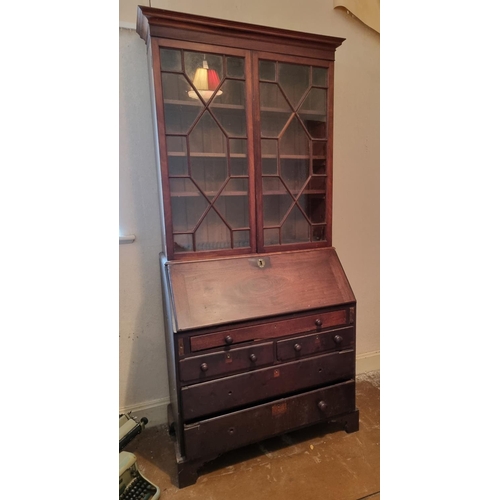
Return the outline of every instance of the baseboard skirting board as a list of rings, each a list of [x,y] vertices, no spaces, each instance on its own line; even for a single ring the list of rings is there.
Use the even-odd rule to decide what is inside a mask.
[[[162,425],[167,423],[167,408],[170,401],[167,397],[135,405],[132,405],[120,408],[119,414],[129,413],[139,421],[141,418],[145,417],[149,420],[146,428]]]
[[[362,374],[368,372],[380,370],[380,351],[375,351],[362,354],[356,356],[356,375]]]
[[[165,424],[167,423],[167,407],[170,401],[169,397],[159,399],[139,404],[127,406],[120,409],[120,414],[126,413],[130,413],[139,420],[145,416],[148,420],[147,428]],[[356,358],[356,375],[378,370],[380,369],[380,351],[359,354]]]

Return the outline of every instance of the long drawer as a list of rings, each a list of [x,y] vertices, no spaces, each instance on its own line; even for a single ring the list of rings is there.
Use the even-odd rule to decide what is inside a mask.
[[[299,333],[315,331],[319,332],[329,328],[342,325],[346,325],[348,320],[348,311],[345,309],[335,311],[325,312],[278,321],[228,330],[202,335],[196,335],[190,338],[190,343],[191,351],[195,352],[202,350],[251,340],[276,338],[290,335],[295,333]]]
[[[269,403],[184,426],[185,452],[190,459],[200,458],[206,455],[208,449],[212,455],[218,454],[289,431],[330,419],[341,414],[355,411],[355,385],[354,380],[341,383],[287,398],[280,399]]]
[[[233,349],[226,351],[207,354],[184,359],[179,362],[180,379],[182,382],[201,381],[210,379],[217,376],[230,374],[236,372],[272,364],[274,360],[274,355],[273,342],[256,344],[252,346]]]
[[[353,349],[340,352],[336,352],[274,366],[198,384],[184,387],[181,392],[182,405],[185,421],[191,421],[196,418],[213,414],[272,398],[354,377],[355,371],[355,358]]]

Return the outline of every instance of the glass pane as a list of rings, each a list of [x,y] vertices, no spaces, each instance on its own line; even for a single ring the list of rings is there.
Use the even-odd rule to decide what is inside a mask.
[[[180,137],[168,136],[167,140],[168,164],[169,176],[184,175],[188,175],[187,150],[185,137]]]
[[[316,157],[326,157],[327,147],[327,143],[322,141],[313,141],[312,144],[313,152],[313,156]]]
[[[247,154],[247,140],[245,139],[230,139],[229,142],[230,148],[230,152],[231,156],[241,155],[246,156]]]
[[[230,171],[232,176],[247,176],[248,174],[247,142],[246,140],[230,139]]]
[[[233,234],[233,244],[234,248],[249,247],[250,245],[250,231],[234,231]]]
[[[310,141],[303,127],[300,123],[298,119],[294,117],[287,128],[280,142],[280,157],[300,157],[309,158],[309,147]]]
[[[292,205],[293,203],[293,199],[285,188],[281,180],[277,177],[265,177],[263,180],[263,208],[264,226],[268,227],[280,225],[286,214]]]
[[[187,196],[191,197],[201,195],[198,189],[189,178],[174,178],[169,180],[170,187],[171,197],[178,197]]]
[[[294,108],[296,109],[300,101],[309,87],[310,83],[309,72],[310,74],[310,67],[301,65],[291,64],[279,63],[278,68],[278,80],[286,96]]]
[[[191,170],[193,179],[208,198],[211,200],[217,195],[228,177],[228,166],[226,158],[196,157],[192,157],[191,162]]]
[[[162,71],[172,71],[181,72],[182,70],[181,55],[180,50],[176,50],[163,48],[160,50],[161,68]]]
[[[177,197],[171,196],[172,219],[173,231],[178,232],[192,231],[198,223],[202,215],[208,207],[208,202],[203,196],[191,197],[185,196],[181,197]]]
[[[175,252],[180,252],[193,251],[193,239],[191,234],[178,234],[174,236],[174,246]]]
[[[193,85],[201,95],[206,102],[211,98],[223,78],[223,58],[219,55],[204,53],[190,52],[184,51],[185,71]]]
[[[228,183],[215,203],[216,207],[225,220],[232,229],[244,228],[249,227],[249,220],[248,179],[231,179]]]
[[[276,74],[276,69],[275,71],[276,63],[272,61],[259,60],[259,76],[260,80],[276,81]]]
[[[326,142],[314,141],[312,142],[313,156],[312,167],[314,175],[322,174],[326,174],[326,164],[327,144]]]
[[[174,232],[184,232],[193,230],[199,221],[202,215],[208,207],[208,202],[200,193],[190,179],[184,179],[174,178],[170,179],[171,197],[172,219]]]
[[[227,140],[225,136],[218,125],[212,117],[209,112],[206,111],[193,129],[189,136],[189,143],[191,156],[194,153],[211,153],[211,156],[227,157]]]
[[[304,212],[305,212],[312,223],[322,223],[326,222],[326,177],[312,177],[303,193],[299,198],[299,203]]]
[[[173,155],[168,155],[168,168],[169,176],[188,176],[188,171],[187,156],[179,156],[174,153]]]
[[[326,87],[327,86],[327,82],[328,72],[327,68],[313,67],[312,72],[312,84],[314,85]]]
[[[309,230],[310,226],[302,213],[297,206],[294,206],[283,225],[281,230],[282,238],[282,243],[285,244],[303,242],[310,242]]]
[[[263,193],[266,195],[275,194],[273,195],[282,194],[286,194],[289,192],[285,188],[280,178],[278,177],[263,177],[262,181],[263,185]]]
[[[283,129],[292,113],[291,109],[278,86],[276,84],[260,83],[261,129],[261,133],[263,137],[277,137]]]
[[[192,88],[183,75],[178,74],[162,73],[162,84],[163,88],[165,121],[166,133],[171,133],[178,134],[187,133],[202,110],[203,105],[197,96],[194,100],[188,96],[188,92],[192,92]]]
[[[313,227],[312,231],[313,233],[313,241],[325,241],[326,239],[326,226],[320,226],[316,227]]]
[[[326,160],[322,160],[314,159],[313,162],[313,173],[314,175],[318,175],[325,174],[326,172]]]
[[[285,159],[280,161],[281,169],[281,176],[284,182],[291,192],[296,196],[304,186],[309,177],[309,159],[297,159],[293,160]]]
[[[167,148],[168,154],[178,153],[182,154],[186,154],[187,150],[186,141],[186,137],[172,136],[167,136]]]
[[[275,228],[277,229],[264,229],[264,245],[266,246],[270,245],[279,244],[279,229]]]
[[[262,169],[263,175],[277,175],[278,173],[277,166],[278,168],[277,157],[277,140],[270,140],[262,139],[261,142]]]
[[[326,102],[327,95],[325,89],[320,89],[312,88],[299,110],[299,115],[304,122],[308,131],[313,138],[326,138],[327,100]]]
[[[226,57],[227,71],[227,76],[235,78],[244,78],[245,74],[244,70],[245,70],[244,62],[244,58],[234,57]]]
[[[231,239],[229,230],[222,220],[214,210],[210,209],[195,233],[195,242],[197,251],[204,251],[222,249],[231,247]]]
[[[243,81],[231,80],[226,80],[219,90],[223,93],[219,97],[210,104],[210,108],[219,121],[228,136],[246,136],[245,85]]]

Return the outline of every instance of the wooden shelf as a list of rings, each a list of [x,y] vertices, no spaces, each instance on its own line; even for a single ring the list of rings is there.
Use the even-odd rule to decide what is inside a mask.
[[[298,159],[308,159],[311,157],[308,155],[280,155],[280,159],[289,159],[293,160]],[[264,154],[263,156],[262,154],[262,159],[277,159],[277,155]],[[323,160],[327,161],[325,156],[312,156],[313,161],[314,160]]]
[[[303,195],[326,195],[326,190],[306,190],[301,193],[301,197]],[[266,191],[268,192],[263,192],[263,195],[266,196],[285,195],[289,195],[288,191]],[[298,190],[297,192],[294,194],[298,194]],[[293,189],[292,192],[293,194]]]
[[[169,99],[164,99],[164,104],[179,106],[184,106],[202,108],[206,108],[207,106],[199,100],[195,100],[189,101]],[[244,110],[246,109],[244,105],[224,104],[219,103],[212,101],[212,103],[207,107],[211,108],[229,110]]]
[[[227,197],[248,196],[248,191],[227,191],[222,193],[221,193],[219,197]],[[202,196],[200,192],[175,192],[171,193],[171,197],[197,197]],[[218,193],[215,191],[207,191],[203,193],[209,197],[215,197]]]
[[[173,197],[196,197],[201,196],[201,193],[197,192],[175,192],[170,194]],[[243,196],[248,196],[248,192],[244,191],[228,191],[220,194],[220,196],[226,197]],[[306,190],[301,193],[301,195],[326,195],[326,190]],[[265,196],[289,195],[289,191],[268,191],[262,194]],[[218,193],[214,191],[209,191],[204,194],[209,197],[215,197]]]
[[[291,114],[306,115],[323,116],[326,118],[327,114],[326,111],[310,110],[303,110],[301,109],[296,112],[289,109],[269,107],[264,107],[260,108],[261,113],[262,112],[274,113],[279,114]]]
[[[264,112],[280,114],[296,114],[303,115],[326,116],[327,115],[326,111],[300,109],[296,112],[289,108],[263,107],[259,111]],[[201,109],[207,107],[205,104],[198,100],[187,101],[183,100],[164,99],[164,104],[179,106],[196,107]],[[212,101],[212,102],[208,107],[215,109],[234,110],[245,110],[245,105],[223,104]]]
[[[228,155],[221,153],[210,153],[190,153],[190,156],[196,158],[227,158]],[[308,159],[311,157],[308,155],[280,155],[280,159],[285,160]],[[167,154],[170,157],[186,157],[188,153],[182,152],[171,152]],[[249,157],[245,154],[234,153],[229,155],[229,158],[245,159]],[[277,159],[277,155],[263,154],[261,159]],[[326,156],[312,156],[313,160],[326,160]]]
[[[243,158],[247,158],[247,154],[240,154],[236,153],[228,155],[224,153],[210,153],[190,153],[190,156],[196,158]],[[186,157],[188,153],[182,152],[171,152],[167,154],[170,157]]]

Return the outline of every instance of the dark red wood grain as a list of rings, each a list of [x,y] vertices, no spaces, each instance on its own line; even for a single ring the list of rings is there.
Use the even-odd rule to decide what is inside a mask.
[[[202,261],[168,263],[172,288],[177,329],[180,331],[295,312],[326,308],[354,302],[355,298],[334,248],[265,255],[263,268],[258,267],[259,255]]]

